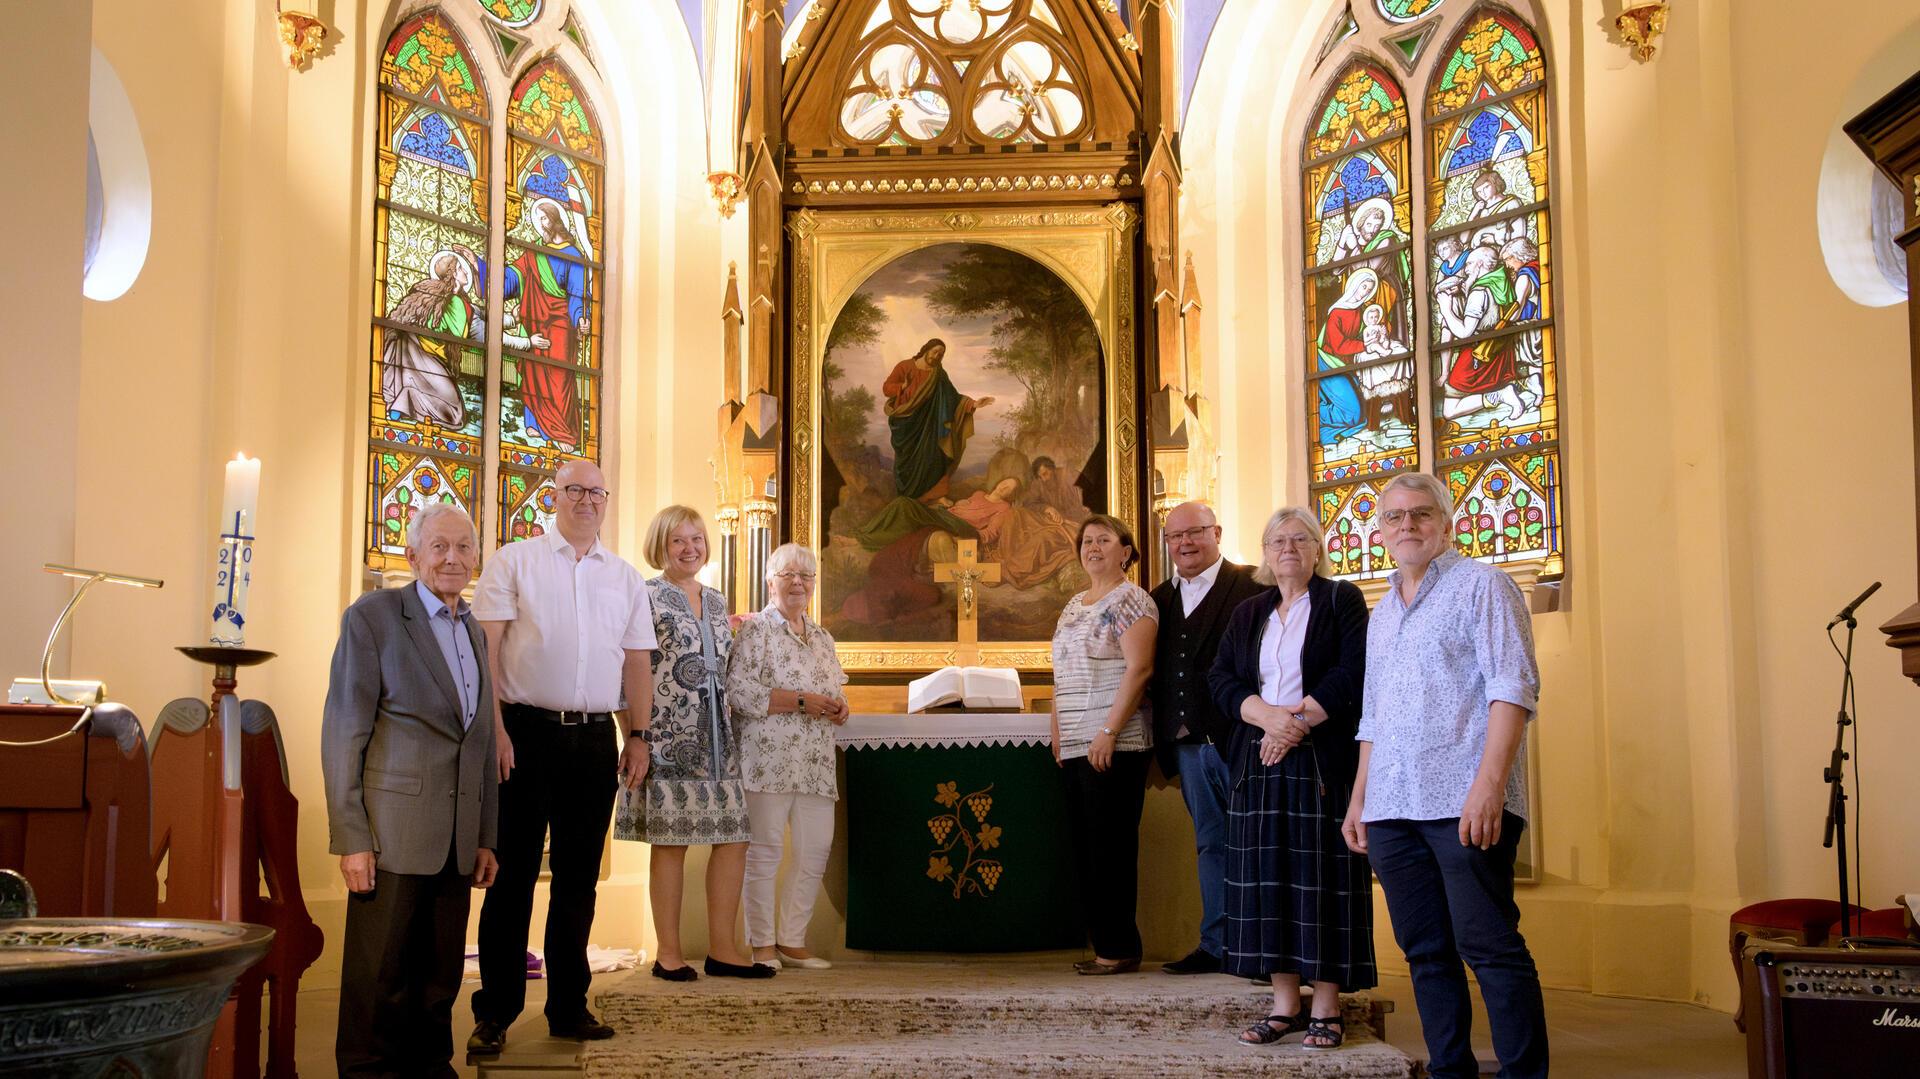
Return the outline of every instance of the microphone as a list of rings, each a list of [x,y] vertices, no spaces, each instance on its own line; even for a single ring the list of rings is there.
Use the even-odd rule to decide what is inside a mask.
[[[1831,629],[1835,625],[1852,620],[1856,610],[1875,592],[1881,587],[1881,582],[1875,581],[1843,608],[1828,624],[1827,628]]]

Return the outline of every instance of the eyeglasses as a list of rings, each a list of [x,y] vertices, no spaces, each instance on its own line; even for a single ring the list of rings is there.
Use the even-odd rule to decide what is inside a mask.
[[[608,489],[597,487],[590,488],[577,484],[567,485],[562,489],[567,498],[573,501],[578,502],[584,499],[590,499],[592,503],[597,505],[605,503],[609,494]]]
[[[1281,536],[1265,541],[1264,548],[1270,550],[1278,550],[1298,548],[1307,549],[1314,547],[1314,540],[1310,535],[1300,534],[1287,536]]]
[[[1169,545],[1177,545],[1192,540],[1196,540],[1205,535],[1214,531],[1217,526],[1193,527],[1179,531],[1164,531],[1164,538]]]
[[[1383,523],[1391,527],[1400,525],[1403,521],[1415,527],[1425,526],[1441,518],[1440,512],[1436,507],[1425,506],[1408,509],[1393,509],[1384,511],[1381,515]]]
[[[775,578],[788,583],[796,582],[806,584],[813,583],[817,574],[792,571],[783,571],[773,574]]]

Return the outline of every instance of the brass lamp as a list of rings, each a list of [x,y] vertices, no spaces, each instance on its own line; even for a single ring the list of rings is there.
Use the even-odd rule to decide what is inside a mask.
[[[93,586],[103,581],[145,589],[158,589],[164,586],[162,580],[133,576],[106,571],[81,568],[52,563],[42,565],[45,571],[84,581],[57,617],[43,650],[40,673],[40,684],[52,702],[67,705],[84,705],[90,702],[69,698],[55,690],[50,674],[52,656],[59,634],[82,599]]]

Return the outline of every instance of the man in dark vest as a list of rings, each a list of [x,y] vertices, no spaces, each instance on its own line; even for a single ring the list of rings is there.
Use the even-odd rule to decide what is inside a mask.
[[[1212,701],[1206,682],[1232,608],[1263,590],[1253,579],[1253,568],[1225,561],[1219,546],[1221,531],[1209,506],[1197,501],[1180,504],[1168,513],[1163,532],[1175,574],[1151,591],[1160,617],[1151,694],[1155,747],[1162,770],[1169,778],[1178,777],[1195,829],[1203,917],[1200,944],[1184,958],[1162,965],[1171,974],[1217,973],[1224,955],[1227,809],[1231,784],[1224,755],[1236,717],[1224,716]]]

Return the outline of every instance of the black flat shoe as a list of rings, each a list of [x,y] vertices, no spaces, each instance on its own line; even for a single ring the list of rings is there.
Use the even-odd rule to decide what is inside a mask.
[[[611,1039],[616,1035],[616,1031],[588,1014],[570,1023],[559,1023],[549,1018],[549,1032],[555,1038],[586,1041]]]
[[[763,979],[773,977],[777,970],[773,967],[758,963],[742,965],[724,962],[709,956],[704,961],[703,967],[706,974],[715,977],[727,977],[747,979]]]
[[[651,968],[651,973],[653,977],[675,982],[686,982],[696,980],[699,974],[689,965],[685,965],[675,968],[665,968],[656,959]]]
[[[478,1021],[466,1045],[466,1050],[469,1055],[480,1056],[496,1056],[503,1052],[506,1039],[506,1029],[504,1025],[489,1021]]]
[[[1162,972],[1178,975],[1219,973],[1223,967],[1220,959],[1201,948],[1197,948],[1181,959],[1161,965]]]

